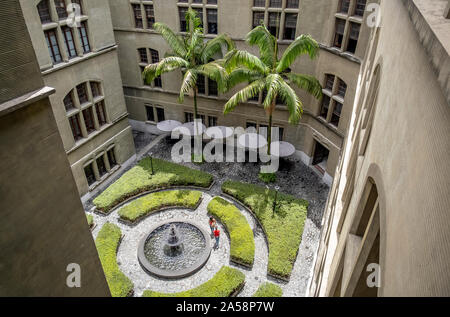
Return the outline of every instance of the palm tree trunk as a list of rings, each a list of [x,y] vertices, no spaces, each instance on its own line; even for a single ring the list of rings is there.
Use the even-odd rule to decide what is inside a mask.
[[[271,151],[271,147],[272,131],[272,118],[273,116],[272,111],[269,115],[269,119],[268,136],[268,140],[267,138],[268,144],[268,148],[267,155],[270,155]]]
[[[194,119],[197,119],[198,118],[197,107],[197,99],[198,87],[196,86],[195,85],[193,89],[194,91]]]

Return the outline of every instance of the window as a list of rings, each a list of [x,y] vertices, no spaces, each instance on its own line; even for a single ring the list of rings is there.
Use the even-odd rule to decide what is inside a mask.
[[[334,83],[335,77],[336,76],[328,74],[327,76],[326,74],[326,80],[325,89],[329,90],[330,92],[334,89],[333,88]]]
[[[296,14],[286,14],[285,16],[285,20],[284,39],[287,40],[293,40],[295,39],[296,31],[297,19],[298,15]]]
[[[343,13],[348,14],[350,5],[350,0],[341,0],[339,10],[340,13]]]
[[[342,51],[355,54],[361,26],[361,21],[351,17],[353,10],[353,15],[363,17],[367,0],[340,0],[338,10],[336,17],[335,32],[332,46],[340,49]],[[345,13],[345,17],[341,15]]]
[[[117,164],[117,162],[114,151],[114,148],[111,149],[107,151],[107,155],[110,167],[111,168],[115,167]]]
[[[72,132],[73,136],[75,141],[77,141],[83,137],[79,121],[78,114],[69,118],[69,122]]]
[[[93,185],[96,181],[96,180],[93,168],[93,164],[92,163],[90,164],[84,168],[85,175],[89,186]]]
[[[341,79],[328,73],[325,77],[325,83],[323,93],[324,93],[323,97],[320,111],[319,116],[326,120],[330,123],[336,127],[338,127],[340,121],[343,105],[342,101],[345,97],[347,89],[347,84]]]
[[[143,21],[141,8],[140,4],[132,4],[132,8],[134,13],[135,25],[136,28],[143,28]]]
[[[320,117],[324,118],[326,121],[328,114],[328,112],[331,100],[329,96],[325,95],[324,94],[322,102],[322,106],[320,114]]]
[[[185,120],[186,124],[188,122],[193,122],[194,120],[194,114],[189,112],[185,112]]]
[[[253,12],[253,28],[254,28],[264,23],[264,19],[265,13],[263,12]]]
[[[340,48],[342,47],[344,35],[345,27],[345,21],[340,19],[337,19],[336,22],[336,29],[335,33],[334,46]]]
[[[208,116],[208,127],[210,127],[217,126],[218,118],[213,116]]]
[[[157,107],[156,106],[156,110],[157,118],[158,122],[165,121],[165,112],[163,108]]]
[[[93,116],[92,107],[90,107],[82,111],[86,128],[88,133],[89,134],[95,131],[94,119]]]
[[[63,32],[65,45],[68,53],[69,58],[73,58],[77,56],[77,54],[74,43],[72,29],[68,27],[63,27],[62,30]]]
[[[355,14],[357,16],[361,16],[361,18],[364,14],[365,9],[367,0],[358,0],[356,1]]]
[[[282,0],[270,0],[269,5],[269,7],[274,8],[281,8],[282,6]]]
[[[188,0],[178,0],[179,3],[187,3],[190,1]]]
[[[86,84],[84,83],[82,84],[81,84],[76,87],[78,96],[79,98],[80,104],[82,104],[88,102],[88,98],[86,88]]]
[[[286,6],[287,8],[291,8],[298,9],[299,7],[299,0],[287,0]]]
[[[279,33],[280,21],[280,16],[281,14],[277,12],[270,12],[269,15],[268,28],[270,32],[273,36],[277,37]]]
[[[162,88],[162,80],[160,75],[159,77],[155,78],[154,82],[154,86],[160,88]]]
[[[91,89],[93,97],[98,97],[102,95],[100,85],[98,82],[90,82]]]
[[[98,122],[100,127],[106,124],[107,122],[105,108],[103,100],[95,105]]]
[[[346,93],[347,87],[347,86],[340,78],[339,80],[338,89],[338,93],[337,93],[340,97],[344,98]]]
[[[192,0],[192,3],[200,3],[200,4],[204,1],[202,0]]]
[[[51,22],[51,18],[50,13],[48,0],[42,0],[37,6],[37,7],[41,22],[43,24]]]
[[[205,77],[202,75],[198,75],[197,79],[197,83],[198,93],[200,94],[204,94],[206,93],[205,84]]]
[[[350,25],[350,33],[347,47],[347,51],[351,53],[355,53],[359,36],[360,29],[361,25],[356,23],[351,22]]]
[[[218,95],[218,91],[217,84],[214,80],[208,78],[208,87],[209,93],[208,95],[216,96]]]
[[[180,27],[180,32],[186,32],[187,30],[186,14],[188,9],[185,7],[179,7],[179,11]]]
[[[148,62],[147,49],[145,48],[139,48],[138,51],[141,64],[142,63],[148,64]]]
[[[85,53],[89,53],[90,51],[90,47],[87,30],[87,26],[86,22],[82,22],[80,27],[79,30],[81,42],[84,54]]]
[[[211,34],[216,34],[218,33],[217,22],[217,10],[215,9],[207,9],[207,17],[208,33]]]
[[[157,50],[150,49],[150,54],[152,61],[153,65],[154,64],[159,62],[159,54]],[[162,87],[162,82],[161,75],[154,80],[154,86],[157,87]]]
[[[100,178],[104,176],[107,172],[106,166],[102,155],[96,159],[96,162],[99,173]]]
[[[338,126],[340,119],[343,105],[341,103],[337,102],[335,102],[335,104],[332,115],[330,123],[336,126]]]
[[[147,24],[147,29],[152,29],[155,22],[154,8],[153,5],[144,5],[144,8],[146,12]]]
[[[207,0],[207,4],[217,4],[217,0]]]
[[[66,19],[68,16],[67,9],[65,4],[65,0],[55,0],[55,4],[56,10],[59,20]]]
[[[83,15],[83,8],[81,2],[81,0],[72,0],[73,5],[74,4],[77,4],[79,6],[80,10],[79,13]]]
[[[64,99],[63,101],[66,111],[69,111],[75,108],[72,96],[72,93],[69,93]]]
[[[254,0],[253,6],[256,7],[265,7],[266,3],[266,1],[264,0]]]
[[[149,105],[145,105],[147,117],[147,121],[154,122],[155,122],[155,120],[154,107]]]
[[[250,128],[254,128],[256,131],[257,127],[257,123],[247,121],[246,124],[246,129]]]
[[[62,59],[59,46],[58,44],[56,35],[55,30],[49,30],[44,32],[50,55],[51,58],[54,65],[55,64],[59,63],[63,60]]]

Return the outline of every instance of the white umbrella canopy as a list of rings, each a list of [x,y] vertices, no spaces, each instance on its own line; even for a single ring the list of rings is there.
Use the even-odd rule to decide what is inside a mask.
[[[166,132],[170,132],[176,128],[182,125],[182,123],[178,121],[174,120],[166,120],[158,123],[157,124],[157,128],[161,131]]]
[[[259,134],[255,133],[245,133],[247,134],[243,134],[238,138],[238,142],[240,146],[250,149],[254,149],[253,150],[265,147],[267,145],[267,141],[265,137]]]
[[[206,130],[205,134],[212,139],[224,139],[228,138],[233,135],[234,129],[230,127],[220,126],[213,126],[215,127],[211,127]]]
[[[271,142],[271,155],[279,157],[287,157],[293,155],[295,152],[295,148],[291,143],[282,141]]]
[[[207,127],[203,124],[199,122],[190,122],[183,124],[180,126],[172,130],[175,131],[179,131],[181,134],[189,136],[194,136],[201,135],[205,132],[206,128]]]

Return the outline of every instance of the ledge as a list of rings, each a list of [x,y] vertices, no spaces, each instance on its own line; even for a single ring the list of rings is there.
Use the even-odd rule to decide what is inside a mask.
[[[47,86],[40,89],[33,91],[21,96],[5,102],[0,104],[0,117],[1,117],[15,111],[34,103],[47,97],[54,93],[55,89]]]

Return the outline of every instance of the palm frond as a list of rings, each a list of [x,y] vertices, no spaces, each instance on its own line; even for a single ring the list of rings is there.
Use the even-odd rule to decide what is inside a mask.
[[[259,80],[255,81],[244,88],[242,89],[229,99],[227,103],[225,104],[224,109],[224,114],[227,114],[234,110],[235,107],[240,103],[245,102],[259,94],[264,87],[266,82],[262,79]]]
[[[226,62],[226,69],[229,71],[238,67],[242,66],[252,71],[256,71],[263,75],[265,75],[269,72],[269,68],[256,56],[246,51],[238,50],[234,50],[229,53],[225,56]]]
[[[217,82],[219,92],[225,92],[227,87],[228,73],[220,62],[213,61],[213,62],[198,66],[196,69],[197,72]]]
[[[263,101],[263,105],[265,109],[267,109],[272,106],[273,101],[275,100],[279,92],[281,85],[281,81],[284,81],[282,77],[280,75],[276,74],[271,74],[266,77],[266,85],[265,87],[267,91],[267,94],[265,100]]]
[[[156,77],[159,77],[156,74],[159,63],[153,63],[155,64],[150,64],[146,66],[142,74],[142,77],[144,81],[146,84],[150,84]]]
[[[188,67],[189,63],[185,60],[183,58],[177,57],[167,57],[163,59],[157,64],[155,75],[157,77],[164,73],[170,72],[176,69]]]
[[[279,95],[283,102],[287,107],[289,114],[289,123],[293,124],[297,124],[299,121],[303,112],[303,105],[301,101],[298,97],[293,89],[283,80],[280,83]]]
[[[300,88],[306,91],[317,99],[320,99],[322,96],[322,87],[319,81],[313,76],[302,74],[288,73],[290,74],[286,74],[286,75],[289,80]]]
[[[301,55],[308,54],[312,60],[318,55],[319,51],[319,46],[317,42],[309,35],[301,35],[294,40],[288,47],[284,53],[278,64],[277,68],[277,72],[280,73],[282,72],[292,65],[292,63]]]
[[[180,91],[179,100],[181,104],[184,100],[184,95],[188,93],[192,89],[194,89],[197,83],[197,79],[198,77],[197,73],[193,70],[190,69],[185,72]]]
[[[191,8],[189,8],[185,16],[187,28],[187,32],[190,33],[196,30],[200,30],[203,34],[203,28],[200,27],[202,23],[202,21],[198,16],[197,12]]]
[[[229,36],[225,34],[222,34],[213,39],[208,41],[204,47],[201,52],[201,60],[204,64],[205,63],[209,62],[212,57],[220,52],[221,52],[223,47],[226,47],[227,51],[227,52],[232,50],[235,48],[235,44]]]
[[[154,25],[154,29],[161,34],[173,51],[176,55],[180,56],[184,56],[187,52],[185,44],[183,40],[179,37],[166,25],[162,23],[155,23]]]
[[[227,87],[228,90],[232,88],[241,83],[248,82],[246,83],[252,82],[256,80],[262,76],[257,72],[251,71],[245,68],[237,68],[232,71],[232,72],[228,74]]]
[[[268,30],[264,25],[256,27],[251,31],[247,34],[246,40],[249,45],[256,45],[259,47],[261,60],[268,66],[272,68],[275,64],[277,62],[275,54],[275,49],[276,39]]]

